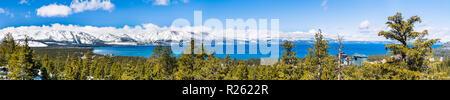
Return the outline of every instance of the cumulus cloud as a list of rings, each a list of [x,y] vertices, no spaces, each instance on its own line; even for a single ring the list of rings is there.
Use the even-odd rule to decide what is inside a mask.
[[[166,6],[172,4],[178,4],[179,2],[186,3],[190,2],[190,0],[142,0],[143,2],[148,3],[152,3],[152,5],[162,6]]]
[[[428,22],[424,21],[424,22],[420,24],[417,27],[416,25],[416,29],[415,31],[421,32],[425,30],[428,30],[429,34],[426,38],[433,39],[441,39],[441,42],[447,43],[445,42],[450,42],[450,28],[448,27],[434,27],[428,24]]]
[[[382,30],[384,29],[380,27],[380,28],[373,27],[370,22],[371,21],[365,20],[361,22],[359,26],[359,32],[362,33],[376,33]]]
[[[188,0],[180,0],[184,3],[188,3],[190,1]]]
[[[360,24],[359,28],[362,29],[368,29],[369,27],[370,22],[367,20],[363,21],[360,23]]]
[[[21,4],[29,4],[28,0],[22,0],[18,3]]]
[[[43,17],[65,17],[71,14],[72,13],[72,9],[70,7],[63,5],[59,5],[55,3],[56,4],[52,4],[45,6],[43,6],[37,9],[36,12],[37,10],[37,15]]]
[[[153,5],[169,5],[170,4],[170,0],[155,0],[153,3]]]
[[[314,34],[318,32],[319,31],[317,31],[314,29],[310,29],[309,32],[310,34]]]
[[[0,8],[0,13],[5,13],[5,10],[2,8]]]
[[[7,16],[14,17],[14,14],[9,12],[8,10],[1,8],[0,9],[0,14],[3,14]]]
[[[26,15],[23,17],[27,18],[30,18],[31,16],[31,12],[29,10]]]
[[[429,36],[426,38],[435,39],[441,39],[441,42],[450,42],[450,28],[441,28],[437,29],[428,29],[429,31]]]
[[[111,11],[114,9],[115,5],[109,0],[73,0],[69,6],[65,5],[52,4],[45,6],[43,6],[37,9],[37,15],[43,17],[65,17],[71,14],[84,12],[85,11],[90,11],[99,10],[99,9],[107,11]]]
[[[111,0],[75,0],[70,4],[70,8],[72,8],[74,13],[77,13],[89,10],[92,11],[92,10],[96,10],[100,9],[108,11],[112,11],[115,6],[114,4],[109,1]]]
[[[324,0],[321,5],[321,6],[324,10],[328,10],[328,5],[327,7],[328,0]]]

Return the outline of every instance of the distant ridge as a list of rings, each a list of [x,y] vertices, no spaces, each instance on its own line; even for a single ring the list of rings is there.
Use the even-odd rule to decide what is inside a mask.
[[[440,57],[450,58],[450,42],[448,42],[444,44],[440,47],[434,49],[434,52],[435,56]]]

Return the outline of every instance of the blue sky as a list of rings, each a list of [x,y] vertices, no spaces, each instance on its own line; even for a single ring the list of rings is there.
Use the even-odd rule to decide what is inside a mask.
[[[234,19],[241,18],[245,19],[252,18],[273,18],[280,19],[280,27],[281,31],[290,32],[307,32],[313,29],[322,29],[326,32],[330,33],[353,34],[376,34],[377,30],[384,29],[387,16],[391,16],[398,12],[402,12],[406,17],[417,15],[421,17],[424,23],[417,25],[422,29],[430,29],[438,35],[449,35],[450,13],[450,0],[93,0],[103,4],[94,4],[91,6],[71,6],[74,1],[70,0],[0,0],[0,28],[37,25],[35,26],[49,25],[54,23],[79,25],[82,26],[88,25],[100,27],[112,26],[113,27],[122,27],[126,25],[132,26],[150,23],[160,26],[169,26],[175,18],[184,18],[192,20],[194,11],[199,10],[203,11],[203,19],[214,18],[224,20],[228,18]],[[48,8],[47,9],[38,10],[52,5],[57,9]],[[86,1],[83,0],[78,3],[88,2],[92,2],[92,0]]]

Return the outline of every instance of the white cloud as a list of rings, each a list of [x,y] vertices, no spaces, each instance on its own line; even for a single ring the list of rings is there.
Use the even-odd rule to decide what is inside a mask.
[[[328,10],[328,5],[327,7],[328,0],[324,0],[321,5],[321,6],[324,10]]]
[[[386,28],[380,27],[373,27],[375,26],[371,25],[371,22],[367,20],[365,20],[361,22],[359,26],[359,32],[362,33],[377,33],[382,30]]]
[[[26,15],[23,17],[27,18],[30,18],[31,16],[31,12],[29,10]]]
[[[156,25],[149,23],[141,25],[146,29],[159,29],[160,27]]]
[[[362,29],[368,29],[370,24],[370,21],[366,20],[362,22],[361,21],[359,28]]]
[[[115,6],[114,4],[109,1],[111,0],[73,0],[71,4],[70,3],[70,8],[72,8],[74,13],[77,13],[89,10],[92,11],[92,10],[96,10],[100,9],[108,11],[112,11]]]
[[[29,4],[28,0],[22,0],[18,3],[21,4]]]
[[[431,39],[441,39],[440,41],[444,43],[449,42],[450,42],[450,28],[448,27],[437,27],[434,25],[430,23],[433,23],[428,21],[424,21],[421,23],[416,25],[415,30],[415,31],[420,32],[425,31],[423,30],[428,30],[428,36],[426,36],[426,38]]]
[[[9,12],[8,10],[1,8],[0,9],[0,14],[5,14],[7,16],[14,17],[14,14]]]
[[[37,10],[37,14],[38,16],[47,17],[65,17],[71,14],[72,13],[72,9],[70,7],[63,5],[59,5],[55,3],[56,4],[52,4],[45,6],[43,6],[37,9],[36,12]]]
[[[416,29],[415,31],[421,32],[425,30],[428,30],[429,34],[426,38],[431,39],[442,39],[439,41],[446,43],[446,42],[450,42],[450,28],[446,27],[434,27],[427,25],[423,26],[417,27],[417,31]]]
[[[69,6],[65,5],[52,4],[50,5],[44,6],[38,9],[37,10],[37,15],[43,17],[65,17],[71,14],[84,12],[85,11],[92,11],[101,9],[107,11],[111,11],[114,9],[115,5],[109,0],[73,0]]]
[[[180,0],[184,3],[187,3],[191,0]]]
[[[154,0],[153,5],[169,5],[170,4],[170,0]]]
[[[190,0],[141,0],[146,3],[152,2],[151,3],[153,4],[151,5],[166,6],[172,4],[178,4],[179,2],[186,3],[190,2]]]
[[[5,13],[6,11],[2,8],[0,8],[0,13]]]
[[[318,32],[314,29],[310,29],[309,32],[310,34],[314,34]]]

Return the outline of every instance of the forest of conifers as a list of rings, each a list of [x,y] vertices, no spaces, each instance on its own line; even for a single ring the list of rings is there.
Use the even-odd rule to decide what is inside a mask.
[[[204,46],[200,44],[196,44],[194,39],[190,43],[190,47],[183,52],[189,52],[178,57],[174,56],[170,47],[158,45],[149,58],[139,57],[134,57],[114,56],[93,54],[91,49],[87,48],[39,48],[35,49],[28,46],[28,39],[21,43],[15,41],[11,34],[7,34],[2,40],[0,47],[0,66],[8,69],[6,74],[3,72],[3,80],[33,80],[37,79],[46,80],[446,80],[450,79],[450,60],[447,58],[442,61],[438,60],[434,60],[432,46],[439,42],[439,39],[427,39],[428,32],[426,30],[422,32],[417,32],[413,29],[415,24],[421,22],[420,17],[415,16],[405,19],[400,12],[395,15],[388,18],[387,26],[391,29],[388,31],[381,31],[378,35],[397,42],[393,44],[387,44],[386,47],[390,53],[382,56],[384,60],[369,62],[365,62],[362,66],[348,65],[346,66],[339,64],[339,57],[329,54],[329,49],[328,40],[324,39],[322,32],[316,32],[314,44],[308,49],[309,53],[303,58],[296,58],[296,53],[292,50],[295,46],[291,41],[284,41],[282,45],[282,57],[278,63],[274,65],[260,65],[258,60],[242,60],[230,59],[228,56],[224,58],[218,58],[213,55],[206,52]],[[199,50],[200,54],[193,53],[195,50]]]

